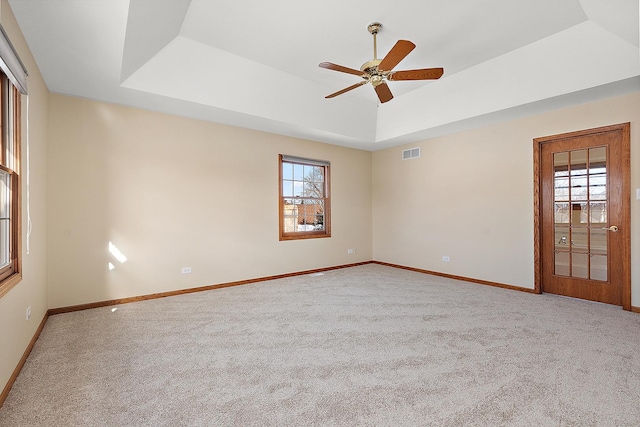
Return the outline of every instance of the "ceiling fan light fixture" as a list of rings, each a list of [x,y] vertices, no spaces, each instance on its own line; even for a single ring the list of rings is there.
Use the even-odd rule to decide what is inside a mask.
[[[372,84],[375,87],[382,83],[383,81],[383,76],[381,75],[376,74],[376,75],[371,76],[370,80],[369,80]]]

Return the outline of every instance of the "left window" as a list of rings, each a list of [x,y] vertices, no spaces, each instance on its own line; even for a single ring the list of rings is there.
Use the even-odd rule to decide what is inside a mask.
[[[20,93],[4,72],[0,71],[0,215],[0,295],[4,294],[21,279],[20,263],[21,241],[20,205],[21,201],[20,168],[20,103],[21,97]]]
[[[331,236],[330,164],[328,161],[308,159],[284,155],[280,155],[280,183],[279,200],[280,240],[290,240],[327,237]]]

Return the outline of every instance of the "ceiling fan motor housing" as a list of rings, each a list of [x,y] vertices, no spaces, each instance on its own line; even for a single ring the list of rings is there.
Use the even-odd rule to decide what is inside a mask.
[[[379,59],[373,59],[363,64],[360,69],[361,71],[368,72],[371,70],[375,70],[377,71],[378,64],[383,60]]]

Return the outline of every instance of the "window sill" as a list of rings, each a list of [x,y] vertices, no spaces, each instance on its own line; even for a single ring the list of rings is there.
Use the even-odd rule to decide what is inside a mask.
[[[320,238],[327,238],[332,237],[330,233],[320,232],[322,233],[305,233],[295,234],[293,233],[285,235],[281,235],[279,241],[297,240],[302,240]]]
[[[22,280],[22,274],[19,272],[10,276],[0,283],[0,298],[6,294],[16,285]]]

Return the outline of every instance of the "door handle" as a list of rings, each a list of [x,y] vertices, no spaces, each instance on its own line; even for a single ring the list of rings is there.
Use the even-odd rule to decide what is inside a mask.
[[[613,225],[609,227],[604,227],[601,229],[614,232],[618,232],[619,230],[618,226],[614,225]]]

